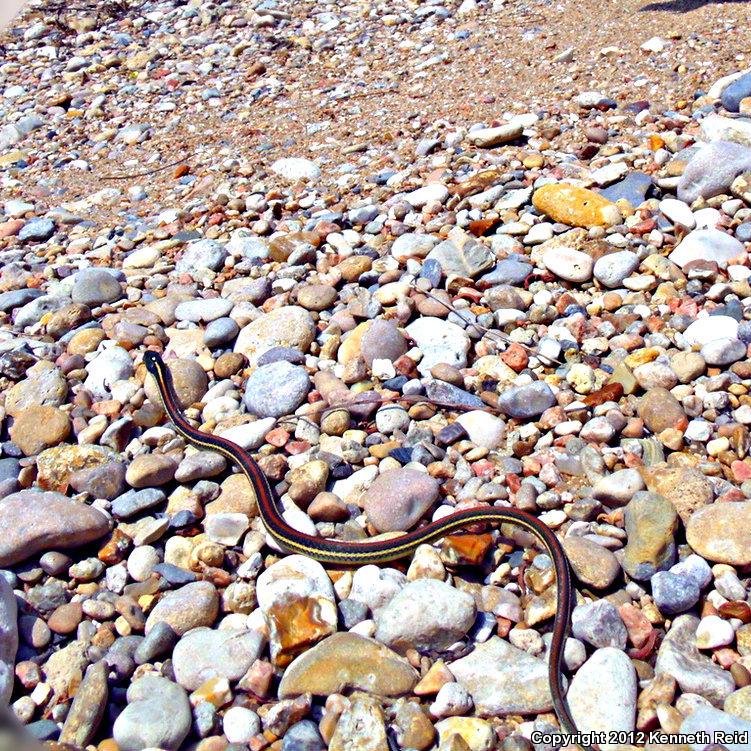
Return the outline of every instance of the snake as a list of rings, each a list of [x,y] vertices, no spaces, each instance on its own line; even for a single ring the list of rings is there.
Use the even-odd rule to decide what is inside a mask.
[[[358,565],[386,563],[410,556],[421,544],[428,544],[471,525],[510,523],[530,532],[540,541],[552,560],[556,575],[557,604],[548,664],[548,677],[553,707],[564,734],[584,751],[597,751],[596,747],[578,742],[579,731],[569,709],[563,685],[564,648],[571,628],[571,614],[575,599],[568,560],[561,542],[549,527],[531,514],[513,507],[491,507],[460,510],[395,538],[357,542],[339,541],[300,532],[284,519],[281,503],[264,472],[250,454],[240,446],[223,437],[206,433],[192,426],[183,414],[168,367],[157,352],[150,350],[144,353],[143,361],[148,372],[153,376],[166,412],[177,433],[194,446],[217,452],[238,466],[248,480],[256,495],[260,518],[271,537],[284,551],[309,557],[322,563],[344,565]]]

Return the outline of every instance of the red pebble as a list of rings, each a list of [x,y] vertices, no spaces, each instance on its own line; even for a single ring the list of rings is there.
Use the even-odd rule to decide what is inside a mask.
[[[751,478],[751,466],[743,461],[737,460],[732,462],[731,467],[735,481],[742,482]]]
[[[282,428],[278,427],[268,432],[264,438],[271,445],[281,448],[286,444],[290,437],[289,432]]]
[[[521,371],[528,366],[529,357],[525,349],[519,343],[513,343],[508,348],[501,356],[502,361],[511,368],[517,372]]]

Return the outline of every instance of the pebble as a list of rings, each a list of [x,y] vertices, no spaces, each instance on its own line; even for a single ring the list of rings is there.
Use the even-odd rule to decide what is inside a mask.
[[[274,347],[291,347],[306,353],[314,337],[315,328],[309,312],[298,306],[287,306],[273,310],[266,315],[256,319],[241,329],[234,348],[235,352],[244,354],[251,366],[256,365],[259,357]]]
[[[117,276],[102,268],[95,268],[82,270],[75,275],[71,295],[73,302],[82,304],[92,307],[114,302],[124,296]]]
[[[724,193],[738,174],[751,169],[751,148],[724,140],[720,140],[705,145],[693,156],[680,177],[677,187],[677,198],[689,205],[699,198],[707,199]]]
[[[0,576],[0,701],[8,703],[13,692],[14,682],[14,667],[19,641],[17,618],[18,614],[16,599],[12,587],[4,577]]]
[[[609,254],[602,257],[595,262],[593,272],[595,277],[600,283],[609,288],[614,288],[620,286],[626,278],[630,276],[639,266],[639,258],[635,253],[628,251],[621,251]]]
[[[612,226],[620,221],[620,213],[616,205],[593,191],[564,183],[553,183],[538,188],[533,195],[533,205],[541,212],[547,215],[554,221],[576,227]]]
[[[556,403],[555,395],[547,384],[539,380],[528,385],[515,387],[503,391],[498,400],[498,406],[507,416],[517,419],[530,419],[540,415]]]
[[[678,521],[676,510],[670,502],[662,496],[648,491],[637,491],[625,508],[624,518],[628,541],[623,553],[622,566],[631,577],[639,581],[651,580],[658,571],[664,571],[673,564],[676,552],[674,537]]]
[[[737,502],[710,505],[696,511],[688,521],[686,528],[687,539],[692,548],[701,556],[713,562],[744,566],[751,563],[751,543],[750,528],[747,522],[751,520],[751,503]]]
[[[311,160],[299,157],[288,157],[279,159],[272,163],[271,170],[278,175],[286,180],[295,181],[299,180],[314,181],[318,179],[321,175],[321,169]]]
[[[415,342],[422,352],[422,358],[418,365],[418,369],[421,374],[427,374],[437,363],[446,364],[461,368],[467,365],[467,356],[470,346],[470,338],[463,328],[455,324],[431,317],[421,317],[405,328],[406,332]]]
[[[676,248],[668,257],[670,261],[683,268],[692,262],[698,260],[713,261],[722,265],[730,263],[741,256],[744,252],[744,247],[742,243],[733,237],[719,230],[713,229],[697,229],[690,233]]]
[[[162,621],[166,623],[180,636],[193,629],[203,626],[211,626],[217,617],[219,606],[219,596],[214,586],[210,582],[200,581],[187,584],[172,592],[167,593],[163,598],[159,600],[150,613],[145,625],[145,632],[147,636],[152,628]]]
[[[264,365],[255,370],[248,380],[244,396],[244,402],[250,412],[260,417],[278,417],[294,412],[303,401],[311,387],[310,379],[304,368],[284,361]]]
[[[438,499],[439,489],[439,482],[422,471],[406,468],[386,470],[379,475],[366,491],[360,502],[370,522],[378,532],[386,532],[410,529],[416,524]]]
[[[543,257],[543,262],[548,270],[567,281],[581,283],[589,280],[592,276],[594,263],[592,257],[582,252],[567,247],[552,247],[547,250]]]

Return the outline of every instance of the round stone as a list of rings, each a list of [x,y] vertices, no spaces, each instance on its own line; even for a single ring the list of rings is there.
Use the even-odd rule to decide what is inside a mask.
[[[201,401],[208,388],[208,378],[206,373],[196,360],[182,359],[168,361],[173,383],[180,405],[184,408]],[[154,404],[161,405],[161,398],[154,378],[149,374],[146,379],[144,385],[147,397]]]
[[[361,503],[371,524],[380,532],[407,530],[417,523],[438,498],[439,482],[425,472],[407,468],[388,470],[380,474],[366,491]]]
[[[95,307],[121,299],[123,293],[120,282],[114,274],[103,268],[83,269],[75,275],[71,295],[73,302]]]
[[[22,412],[14,421],[10,431],[11,440],[17,445],[26,456],[33,456],[50,447],[59,444],[67,438],[71,429],[71,424],[68,415],[57,407],[47,406],[30,406]]]
[[[247,382],[244,398],[245,405],[250,412],[261,417],[278,417],[293,413],[305,399],[311,386],[310,378],[304,368],[285,361],[279,361],[257,368]]]

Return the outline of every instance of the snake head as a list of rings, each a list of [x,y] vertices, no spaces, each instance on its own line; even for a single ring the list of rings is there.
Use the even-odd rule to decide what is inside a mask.
[[[147,369],[152,375],[156,375],[159,371],[160,367],[163,366],[163,362],[159,354],[153,351],[146,351],[143,357],[143,361]]]

